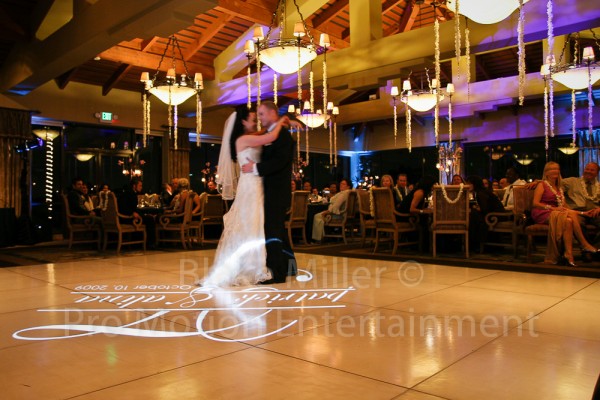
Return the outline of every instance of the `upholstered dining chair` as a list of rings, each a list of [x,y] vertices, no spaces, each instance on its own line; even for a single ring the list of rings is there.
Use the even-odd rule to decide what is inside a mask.
[[[71,214],[70,208],[67,196],[64,194],[60,194],[63,202],[65,235],[68,236],[68,248],[71,249],[74,243],[96,243],[99,251],[101,249],[102,233],[102,227],[99,218],[90,216],[82,216]]]
[[[347,244],[347,233],[349,232],[351,237],[353,236],[354,228],[359,226],[360,222],[357,217],[358,209],[357,196],[355,190],[349,190],[348,198],[347,198],[344,210],[342,212],[342,219],[326,219],[324,225],[324,231],[323,238],[330,237],[342,238],[344,243]]]
[[[308,198],[311,192],[307,191],[293,191],[292,196],[291,207],[288,214],[289,215],[289,219],[285,221],[285,227],[288,233],[289,242],[291,247],[294,248],[292,238],[292,229],[301,229],[302,235],[303,243],[307,245],[306,230],[306,226],[308,206]]]
[[[470,211],[469,204],[469,187],[466,185],[461,188],[460,185],[447,185],[443,186],[437,185],[433,187],[433,221],[431,226],[433,253],[434,258],[437,254],[437,248],[436,239],[438,235],[462,235],[464,239],[465,256],[469,259],[469,215]],[[442,193],[446,191],[446,196]]]
[[[113,192],[107,194],[107,201],[106,210],[102,210],[102,215],[104,238],[103,250],[106,250],[108,242],[109,234],[116,234],[117,238],[117,253],[119,255],[122,245],[142,244],[144,252],[146,249],[146,241],[147,235],[145,226],[142,222],[142,218],[136,218],[133,216],[127,216],[119,213],[118,210],[117,200]],[[123,223],[122,220],[130,220],[132,223]]]
[[[378,249],[380,241],[384,235],[390,234],[393,242],[392,254],[395,255],[398,247],[404,246],[408,246],[416,244],[420,245],[420,239],[418,226],[418,216],[411,214],[399,213],[395,210],[393,196],[391,190],[387,188],[372,188],[374,219],[376,235],[374,253]],[[410,241],[408,234],[414,233],[419,239]],[[400,241],[400,237],[404,237],[405,241]]]
[[[356,192],[357,196],[359,219],[360,224],[361,242],[361,247],[365,247],[364,246],[366,242],[367,233],[370,233],[369,237],[374,241],[375,229],[376,229],[375,224],[374,218],[371,214],[371,196],[369,191],[365,190],[357,189]]]
[[[165,214],[160,216],[156,225],[156,237],[157,243],[168,242],[180,243],[184,249],[187,249],[189,242],[189,235],[190,225],[192,218],[192,212],[194,205],[194,197],[198,195],[191,191],[189,195],[185,201],[182,213],[172,214]]]

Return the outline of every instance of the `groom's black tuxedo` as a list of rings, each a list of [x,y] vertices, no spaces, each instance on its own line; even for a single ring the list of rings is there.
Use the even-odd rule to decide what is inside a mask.
[[[295,259],[285,229],[286,210],[291,206],[291,181],[292,167],[295,143],[288,129],[282,128],[277,139],[272,144],[263,146],[261,162],[256,165],[259,175],[263,177],[264,195],[264,213],[265,221],[264,226],[267,255],[267,266],[271,271],[276,282],[284,282],[287,275],[296,273]]]

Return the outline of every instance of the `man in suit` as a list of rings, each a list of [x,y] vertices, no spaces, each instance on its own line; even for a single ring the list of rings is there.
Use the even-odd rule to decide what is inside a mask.
[[[287,236],[285,228],[286,211],[291,206],[291,185],[292,167],[295,143],[288,129],[282,128],[277,139],[273,143],[263,146],[263,150],[260,163],[247,163],[241,168],[244,173],[251,172],[263,177],[264,197],[264,222],[267,256],[267,266],[271,271],[273,279],[262,283],[268,284],[285,282],[287,276],[296,274],[296,261]],[[274,128],[279,118],[277,106],[273,102],[265,101],[258,107],[257,114],[262,126],[269,131]]]
[[[397,191],[400,196],[400,200],[402,200],[410,191],[408,187],[408,182],[407,175],[403,173],[402,173],[398,175],[397,180],[396,187]]]

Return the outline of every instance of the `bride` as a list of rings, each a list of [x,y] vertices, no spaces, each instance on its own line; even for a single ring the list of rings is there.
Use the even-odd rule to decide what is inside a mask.
[[[223,142],[219,158],[217,183],[222,185],[223,200],[235,199],[229,211],[224,216],[224,228],[216,252],[214,262],[207,276],[198,283],[202,286],[211,287],[245,286],[271,279],[271,275],[266,266],[266,252],[264,231],[263,186],[261,177],[250,173],[241,175],[238,180],[236,161],[241,165],[250,161],[259,162],[262,146],[276,140],[282,126],[290,124],[288,117],[282,117],[273,130],[267,133],[263,131],[256,132],[257,113],[241,107],[227,119],[224,129]]]

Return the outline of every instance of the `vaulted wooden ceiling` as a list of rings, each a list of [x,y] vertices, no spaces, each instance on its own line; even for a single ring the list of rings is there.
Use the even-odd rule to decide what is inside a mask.
[[[256,23],[267,27],[271,24],[278,0],[220,0],[211,2],[217,5],[194,17],[193,22],[183,29],[171,33],[178,38],[182,53],[190,71],[203,73],[205,79],[210,80],[215,78],[215,59]],[[46,77],[55,80],[58,86],[64,89],[71,81],[100,86],[104,95],[115,89],[141,91],[139,77],[142,72],[156,70],[169,38],[165,37],[153,36],[133,38],[98,52],[97,56],[63,70],[57,69],[56,75]],[[14,55],[20,48],[30,46],[36,41],[35,34],[42,25],[45,17],[53,12],[57,2],[50,0],[0,0],[0,65],[11,62]],[[382,33],[384,37],[433,24],[435,17],[441,22],[452,20],[454,15],[442,5],[432,6],[433,0],[382,0]],[[314,13],[304,16],[307,24],[316,38],[319,33],[328,33],[332,42],[330,52],[350,46],[350,31],[349,0],[324,0]],[[489,77],[514,75],[516,62],[515,50],[486,59],[477,64],[478,75]],[[73,8],[73,15],[89,6],[107,0],[75,0]],[[442,67],[442,82],[451,80],[449,64]],[[29,90],[33,90],[35,86],[44,83],[42,78],[27,85]],[[2,91],[18,91],[12,83]],[[421,72],[415,71],[412,77],[418,83]],[[295,8],[292,0],[288,0],[287,8]],[[161,69],[169,68],[168,63],[163,62]]]

